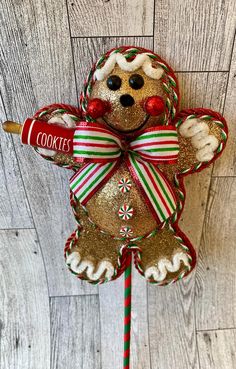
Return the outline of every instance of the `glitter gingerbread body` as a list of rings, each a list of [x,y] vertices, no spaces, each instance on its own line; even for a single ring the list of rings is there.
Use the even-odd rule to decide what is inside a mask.
[[[157,55],[147,50],[139,48],[121,47],[106,54],[95,64],[86,81],[80,100],[82,117],[80,117],[68,106],[62,111],[50,107],[44,118],[53,123],[61,119],[61,124],[70,125],[68,117],[73,116],[74,121],[96,122],[122,137],[122,141],[129,143],[141,133],[154,127],[175,127],[178,139],[178,158],[172,162],[160,162],[156,166],[168,182],[176,200],[175,208],[166,219],[158,220],[150,210],[150,206],[123,157],[125,151],[122,146],[121,161],[112,175],[89,199],[85,205],[81,205],[74,190],[71,191],[71,204],[79,227],[68,239],[65,250],[66,261],[71,271],[79,277],[94,283],[99,283],[114,279],[122,273],[125,267],[127,250],[133,248],[135,255],[135,264],[140,273],[146,277],[148,281],[162,285],[172,283],[188,274],[194,267],[196,260],[195,252],[189,240],[178,227],[178,220],[183,210],[185,195],[183,180],[184,176],[202,169],[211,163],[223,150],[227,136],[226,123],[221,115],[213,111],[202,109],[195,109],[178,112],[179,94],[177,80],[171,68]],[[57,164],[78,170],[84,165],[74,158],[53,153],[36,150]],[[109,108],[102,117],[94,119],[88,114],[89,101],[93,99],[100,99],[109,103]],[[148,98],[155,96],[164,104],[159,113],[151,114],[147,105]]]

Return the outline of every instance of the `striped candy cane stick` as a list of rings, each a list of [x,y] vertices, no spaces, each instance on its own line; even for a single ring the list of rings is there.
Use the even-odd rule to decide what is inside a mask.
[[[124,298],[124,352],[123,369],[129,369],[130,367],[130,344],[131,322],[131,297],[132,275],[132,254],[131,251],[128,255],[127,260],[127,267],[125,271]]]

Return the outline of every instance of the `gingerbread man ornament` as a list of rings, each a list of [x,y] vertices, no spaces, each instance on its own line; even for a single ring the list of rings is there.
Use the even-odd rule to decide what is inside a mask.
[[[178,111],[179,101],[179,92],[177,78],[169,65],[156,54],[146,49],[133,47],[119,47],[104,54],[93,66],[85,82],[80,99],[80,109],[65,105],[54,105],[41,109],[32,119],[25,123],[22,133],[22,141],[36,146],[35,150],[46,159],[60,166],[75,170],[70,182],[71,204],[78,226],[66,242],[65,253],[66,263],[74,275],[93,283],[100,283],[117,278],[126,267],[128,253],[132,250],[136,268],[150,282],[160,285],[170,284],[186,276],[195,267],[196,257],[194,249],[186,235],[179,228],[178,221],[183,210],[185,198],[184,177],[199,171],[211,164],[223,151],[227,138],[227,128],[225,120],[220,114],[210,110],[200,108]],[[36,132],[35,140],[31,137]]]

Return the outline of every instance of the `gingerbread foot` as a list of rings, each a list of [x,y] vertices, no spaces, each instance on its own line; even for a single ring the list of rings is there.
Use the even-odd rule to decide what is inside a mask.
[[[153,237],[143,240],[141,248],[140,259],[136,258],[136,265],[148,281],[162,285],[173,283],[184,276],[192,270],[195,264],[195,254],[188,240],[182,238],[183,234],[179,234],[173,229],[171,225],[166,225],[164,228],[159,230]]]
[[[125,261],[125,253],[121,252],[122,241],[113,239],[110,235],[101,232],[98,227],[95,227],[89,220],[86,214],[81,211],[80,214],[80,227],[71,235],[66,244],[65,251],[65,255],[66,263],[73,274],[77,274],[78,278],[85,279],[92,282],[102,283],[114,279],[123,272]]]
[[[79,275],[83,275],[87,278],[92,281],[96,281],[101,279],[104,278],[107,280],[111,280],[114,275],[115,269],[111,262],[105,259],[98,261],[95,263],[92,261],[88,259],[83,259],[79,251],[73,251],[67,258],[66,262],[70,267],[73,272]]]

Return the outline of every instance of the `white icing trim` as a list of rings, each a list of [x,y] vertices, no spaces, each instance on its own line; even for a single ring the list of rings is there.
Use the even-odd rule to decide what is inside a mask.
[[[217,148],[219,146],[219,142],[217,138],[213,135],[209,134],[209,128],[208,124],[199,119],[194,118],[192,119],[185,119],[187,120],[180,125],[179,131],[182,137],[191,138],[191,142],[193,147],[197,149],[196,157],[199,162],[203,162],[210,161],[214,156],[214,152]]]
[[[196,148],[200,148],[201,144],[201,140],[207,137],[208,137],[208,133],[205,132],[207,131],[202,131],[204,130],[197,132],[196,133],[194,136],[193,135],[191,139],[192,145]]]
[[[172,273],[177,271],[180,269],[181,261],[185,264],[184,265],[190,268],[189,260],[187,254],[182,252],[179,252],[174,255],[172,259],[172,263],[171,261],[167,259],[163,259],[159,260],[156,266],[152,266],[146,269],[145,273],[145,277],[148,279],[153,278],[155,281],[160,282],[164,280],[165,279],[168,272],[172,272]]]
[[[186,119],[180,126],[179,131],[182,137],[190,138],[200,132],[204,132],[206,137],[207,134],[208,136],[209,130],[209,128],[207,124],[206,123],[194,118],[192,119]]]
[[[102,68],[96,70],[94,74],[96,78],[96,79],[100,81],[105,79],[107,75],[111,73],[114,68],[116,64],[116,62],[117,54],[111,54],[107,60]]]
[[[69,114],[65,113],[64,114],[60,116],[56,115],[50,118],[47,123],[50,124],[56,124],[60,126],[63,126],[68,128],[72,128],[76,127],[76,125],[75,121],[71,118]],[[57,152],[53,150],[38,148],[38,152],[43,155],[51,157],[53,157]]]
[[[194,146],[199,150],[205,148],[206,146],[210,147],[212,151],[215,151],[217,149],[219,142],[218,144],[218,140],[214,135],[210,135],[203,137],[202,136],[199,140],[198,136],[196,140],[196,137],[197,135],[193,137],[191,141],[192,141],[193,146]]]
[[[113,70],[117,63],[121,69],[128,72],[133,72],[141,67],[146,75],[153,79],[160,79],[164,71],[162,67],[154,68],[152,65],[152,61],[150,57],[145,53],[139,54],[130,62],[128,62],[123,54],[115,53],[110,55],[102,68],[96,70],[94,74],[95,74],[96,79],[100,81],[105,79]]]
[[[62,116],[63,121],[69,129],[70,128],[74,128],[76,127],[76,123],[74,119],[69,115],[71,114],[64,113]]]
[[[52,117],[48,120],[48,122],[46,123],[51,124],[55,124],[61,126],[65,126],[64,119],[63,121],[62,116],[60,117],[56,115]]]
[[[196,159],[200,162],[206,162],[212,160],[214,156],[214,152],[213,151],[209,151],[208,147],[204,147],[204,148],[199,150],[196,154]]]
[[[153,79],[159,80],[162,76],[164,71],[161,67],[155,68],[152,67],[152,62],[151,64],[150,58],[144,62],[142,66],[142,68],[145,74],[149,77]]]
[[[66,263],[70,265],[70,267],[74,272],[79,274],[84,273],[86,274],[89,279],[94,281],[100,279],[103,274],[106,270],[105,277],[109,280],[110,280],[114,274],[114,267],[110,262],[106,260],[102,260],[98,265],[95,271],[95,267],[94,264],[90,261],[85,259],[81,260],[80,254],[77,252],[72,252],[67,258]]]

